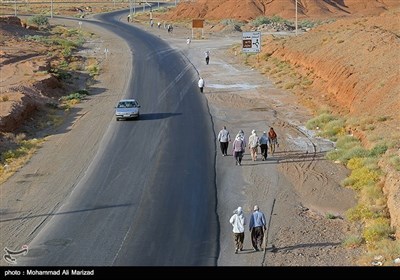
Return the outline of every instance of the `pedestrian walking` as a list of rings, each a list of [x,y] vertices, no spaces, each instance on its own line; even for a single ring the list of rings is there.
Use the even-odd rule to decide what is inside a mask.
[[[223,126],[223,127],[218,134],[218,136],[217,138],[220,143],[220,146],[221,152],[223,156],[227,156],[227,152],[229,144],[229,142],[231,142],[230,134],[228,130],[227,131],[226,126]]]
[[[205,51],[204,55],[205,53],[205,59],[207,66],[209,63],[210,57],[210,53],[207,49],[207,51]]]
[[[198,86],[200,90],[201,93],[203,93],[203,91],[205,84],[204,79],[201,77],[199,77]]]
[[[131,20],[131,14],[128,14],[127,18],[127,22],[130,22]]]
[[[191,39],[188,37],[186,41],[187,43],[188,46],[191,42]]]
[[[251,237],[252,245],[255,251],[263,250],[262,245],[264,236],[264,232],[266,229],[266,221],[264,213],[260,211],[258,205],[254,205],[254,210],[251,216],[250,215],[249,229],[251,233]]]
[[[266,131],[263,131],[263,133],[259,140],[260,147],[262,159],[264,162],[267,158],[268,152],[268,137]]]
[[[239,130],[239,133],[238,133],[242,139],[243,143],[244,141],[244,145],[246,148],[247,144],[245,137],[245,134],[243,130]]]
[[[241,133],[238,133],[236,136],[232,146],[232,154],[233,154],[236,161],[236,165],[241,165],[241,163],[245,149],[246,146],[244,138]]]
[[[270,127],[270,129],[268,133],[268,138],[270,146],[272,156],[274,153],[277,145],[278,148],[279,146],[279,144],[277,139],[277,135],[273,127]]]
[[[252,160],[255,161],[257,160],[258,147],[259,143],[259,138],[255,130],[252,130],[252,133],[249,138],[249,147],[251,155]]]
[[[234,213],[231,217],[229,221],[231,224],[233,228],[233,232],[235,245],[235,254],[239,253],[237,252],[243,250],[243,242],[244,240],[246,220],[243,212],[242,207],[239,206],[233,213]]]
[[[150,19],[150,27],[153,27],[154,23],[153,19]]]

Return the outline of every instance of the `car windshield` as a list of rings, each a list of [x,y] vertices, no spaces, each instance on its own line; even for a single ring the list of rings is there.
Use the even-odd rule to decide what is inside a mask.
[[[132,101],[128,101],[124,102],[120,102],[117,107],[120,108],[132,108],[136,107],[136,103]]]

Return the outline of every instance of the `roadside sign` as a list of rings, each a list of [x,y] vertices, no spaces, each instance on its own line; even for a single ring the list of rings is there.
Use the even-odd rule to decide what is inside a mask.
[[[261,32],[243,32],[242,37],[242,50],[247,53],[250,52],[256,53],[260,52],[261,48]]]
[[[192,22],[192,28],[203,28],[204,23],[204,19],[193,19]]]

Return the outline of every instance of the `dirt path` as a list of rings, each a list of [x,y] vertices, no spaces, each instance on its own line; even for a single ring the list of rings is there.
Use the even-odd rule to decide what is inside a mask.
[[[353,195],[349,190],[339,187],[338,183],[346,170],[323,160],[323,152],[330,147],[330,143],[314,138],[302,129],[302,124],[310,117],[307,110],[297,105],[296,98],[287,93],[274,89],[272,84],[255,70],[245,67],[238,62],[236,57],[227,55],[225,48],[240,39],[241,34],[225,37],[213,37],[203,40],[194,40],[187,46],[186,40],[191,30],[175,27],[172,35],[166,31],[142,27],[169,41],[173,47],[181,50],[204,78],[206,83],[205,92],[213,118],[216,134],[224,124],[234,137],[239,129],[243,129],[248,137],[252,129],[261,132],[271,126],[275,127],[281,140],[278,152],[266,162],[252,162],[247,151],[242,168],[235,166],[232,157],[217,157],[218,212],[221,225],[220,256],[218,264],[223,266],[240,265],[258,266],[321,265],[329,266],[354,264],[353,259],[360,252],[344,249],[340,244],[349,226],[341,219],[326,219],[325,213],[340,215],[354,203]],[[119,68],[129,69],[130,54],[125,45],[103,30],[94,30],[102,39],[91,45],[103,60],[101,65],[102,71],[98,83],[91,89],[98,93],[74,109],[67,123],[54,132],[27,165],[1,186],[2,224],[0,231],[1,241],[0,246],[17,249],[29,242],[37,229],[75,186],[69,182],[76,182],[83,173],[97,151],[98,144],[112,117],[112,106],[125,91],[121,87],[128,74]],[[245,251],[235,256],[231,228],[228,221],[234,209],[241,204],[248,218],[254,204],[258,204],[270,222],[268,241],[268,250],[273,244],[276,250],[250,253],[250,234],[246,230]],[[211,51],[210,65],[204,65],[203,54],[206,48]],[[102,50],[106,48],[111,50],[106,61]],[[87,25],[82,28],[93,28]]]

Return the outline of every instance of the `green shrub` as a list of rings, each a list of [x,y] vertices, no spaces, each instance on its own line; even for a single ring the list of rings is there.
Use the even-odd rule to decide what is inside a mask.
[[[306,128],[312,130],[319,128],[319,129],[323,129],[324,125],[331,121],[335,120],[335,117],[328,113],[322,113],[322,114],[314,118],[313,118],[306,123]]]
[[[399,257],[400,255],[400,241],[398,240],[385,239],[378,241],[376,244],[378,249],[372,252],[372,255],[375,256],[380,255],[384,256],[386,260],[393,260]]]
[[[90,76],[94,76],[99,74],[100,70],[99,66],[95,64],[93,64],[88,66],[87,65],[86,70],[89,72]]]
[[[346,164],[352,158],[362,158],[368,156],[369,152],[365,149],[360,146],[355,146],[355,147],[348,149],[350,150],[345,150],[341,157],[338,160],[343,163]]]
[[[64,57],[65,58],[66,58],[70,57],[72,53],[71,48],[68,47],[63,49],[62,54]]]
[[[301,28],[312,28],[320,24],[319,22],[307,20],[303,20],[298,22],[298,27]]]
[[[325,157],[327,157],[325,158],[332,161],[336,161],[340,159],[338,158],[341,158],[344,153],[344,150],[338,149],[334,149],[336,150],[332,150],[327,153]]]
[[[364,159],[362,158],[353,158],[349,160],[347,164],[347,168],[350,168],[348,169],[353,170],[361,168],[364,166]]]
[[[272,22],[268,17],[264,16],[260,16],[258,17],[252,21],[252,25],[256,27],[257,27],[264,24],[268,24]]]
[[[361,146],[361,144],[359,140],[357,138],[350,135],[346,135],[339,137],[336,143],[336,147],[339,149],[347,150],[356,146]]]
[[[6,162],[8,163],[27,154],[28,154],[29,150],[36,147],[38,145],[38,141],[35,139],[31,139],[33,140],[23,140],[19,141],[19,146],[15,149],[11,150],[11,149],[6,151],[1,154],[1,159],[0,157],[1,162]]]
[[[341,119],[336,119],[332,120],[323,125],[323,129],[318,135],[323,137],[328,138],[333,141],[336,141],[338,138],[338,136],[345,134],[344,121]]]
[[[288,23],[288,21],[279,16],[275,15],[271,17],[271,22],[278,23]]]
[[[375,204],[379,201],[384,198],[382,188],[378,185],[380,184],[371,184],[366,186],[362,189],[363,197],[369,198],[367,199],[370,200],[371,205],[374,204]]]
[[[368,243],[372,243],[377,242],[383,239],[388,237],[389,235],[393,233],[393,231],[390,226],[390,222],[389,219],[380,217],[382,218],[373,219],[368,225],[366,225],[364,229],[363,236],[366,242]]]
[[[88,91],[84,90],[79,90],[75,92],[61,98],[63,101],[74,100],[74,99],[78,100],[82,100],[83,99],[89,94]]]
[[[60,68],[65,70],[66,69],[67,69],[69,64],[68,63],[66,60],[64,60],[60,62],[59,66]]]
[[[47,26],[49,25],[49,22],[47,17],[43,15],[35,15],[37,16],[29,17],[27,21],[30,25],[31,24],[38,26],[38,27]]]
[[[328,213],[324,216],[328,219],[334,219],[337,217],[335,215],[331,213]]]
[[[383,122],[388,120],[391,118],[388,116],[380,116],[382,117],[378,117],[378,121],[381,122]]]
[[[366,186],[371,185],[379,181],[380,175],[380,173],[374,170],[371,170],[366,167],[363,167],[353,170],[348,178],[353,181],[352,188],[356,190],[361,190],[362,187]]]
[[[349,235],[343,242],[343,246],[347,247],[348,248],[352,248],[359,247],[363,242],[364,241],[362,237],[361,236],[353,235]]]
[[[398,171],[400,171],[400,157],[396,155],[394,155],[390,157],[390,162],[394,168]]]
[[[224,19],[220,21],[220,23],[226,26],[232,26],[236,25],[240,27],[244,25],[244,23],[240,21],[238,21],[234,19]]]
[[[373,157],[377,157],[384,154],[387,151],[388,147],[386,144],[380,144],[375,146],[370,150],[369,155]]]
[[[360,203],[354,207],[347,210],[345,214],[346,218],[351,221],[361,221],[374,217],[374,213],[365,205]]]

